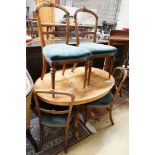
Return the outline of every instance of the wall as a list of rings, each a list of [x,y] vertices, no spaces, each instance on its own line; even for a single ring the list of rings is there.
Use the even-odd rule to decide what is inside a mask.
[[[119,11],[121,0],[94,0],[96,1],[92,0],[73,0],[73,5],[74,7],[78,7],[80,8],[85,6],[86,7],[90,9],[95,9],[97,10],[97,14],[99,18],[99,24],[98,22],[99,26],[103,21],[103,20],[110,21],[115,21],[116,17],[117,18]]]
[[[129,28],[129,0],[122,0],[122,2],[120,8],[119,17],[118,15],[117,29],[128,28]]]
[[[30,7],[29,10],[29,17],[32,18],[33,18],[33,14],[32,13],[34,10],[36,5],[36,1],[34,0],[26,0],[26,6],[29,7]]]

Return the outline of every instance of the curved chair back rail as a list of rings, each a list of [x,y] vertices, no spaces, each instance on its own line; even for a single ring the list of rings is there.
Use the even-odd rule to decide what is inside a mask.
[[[69,40],[69,18],[70,14],[66,8],[61,5],[56,4],[50,1],[46,1],[48,2],[44,2],[37,4],[35,11],[36,17],[38,21],[38,29],[40,37],[41,46],[43,47],[45,46],[45,42],[43,34],[43,30],[42,27],[44,26],[41,26],[45,23],[42,23],[39,13],[39,10],[44,7],[50,7],[57,8],[65,12],[66,14],[66,44],[68,44]]]
[[[94,32],[88,32],[84,33],[84,35],[91,34],[93,35],[93,42],[96,43],[96,36],[98,21],[98,17],[96,13],[91,10],[90,10],[85,7],[83,8],[77,9],[75,13],[74,14],[75,25],[76,37],[76,44],[78,47],[79,43],[79,39],[78,26],[77,17],[78,13],[82,12],[86,12],[91,14],[95,17],[95,21]]]
[[[52,89],[50,90],[45,90],[47,91],[43,90],[43,91],[41,90],[33,91],[35,102],[39,117],[40,121],[41,119],[41,112],[51,114],[68,114],[67,119],[66,125],[68,125],[70,116],[71,115],[72,107],[73,103],[75,99],[75,96],[73,94],[67,93],[61,91],[57,91]],[[55,94],[60,95],[65,95],[70,97],[71,98],[71,102],[69,102],[69,109],[67,110],[59,111],[53,110],[49,110],[42,108],[40,108],[40,104],[37,96],[38,93],[42,93],[51,94],[51,98],[52,98],[52,94],[57,95]]]

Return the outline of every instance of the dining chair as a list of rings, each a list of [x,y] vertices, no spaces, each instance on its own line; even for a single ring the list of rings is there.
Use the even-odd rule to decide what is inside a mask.
[[[35,101],[35,103],[39,118],[40,134],[40,144],[39,149],[42,150],[43,141],[44,131],[44,127],[57,128],[64,128],[65,132],[64,139],[64,149],[66,154],[67,152],[67,140],[68,132],[70,125],[70,123],[74,115],[73,114],[73,109],[72,111],[73,104],[75,97],[74,95],[67,93],[59,91],[57,91],[52,89],[48,91],[35,91],[33,92]],[[37,95],[38,93],[63,95],[70,97],[71,101],[68,106],[56,106],[48,104],[48,105],[44,102],[40,100],[39,99]]]
[[[115,80],[115,84],[109,93],[103,97],[93,102],[88,103],[85,107],[86,113],[85,122],[87,122],[88,118],[89,115],[94,118],[96,119],[96,117],[94,113],[92,112],[92,108],[96,108],[100,109],[103,108],[107,108],[107,109],[109,113],[110,120],[112,125],[114,125],[114,122],[112,116],[112,109],[114,101],[116,100],[124,83],[127,76],[127,69],[126,71],[125,67],[116,67],[115,69],[114,67],[113,73],[114,74],[112,74]]]
[[[63,76],[66,68],[67,63],[68,64],[73,64],[74,62],[78,63],[85,62],[85,66],[84,83],[84,89],[85,87],[87,78],[88,62],[88,57],[90,57],[90,53],[89,50],[74,46],[68,45],[69,43],[69,19],[70,15],[67,9],[65,8],[61,5],[56,4],[52,2],[46,1],[48,2],[43,2],[38,4],[36,7],[36,8],[35,12],[38,23],[38,28],[40,37],[40,41],[42,48],[42,60],[43,64],[42,71],[41,79],[43,79],[45,72],[46,74],[47,62],[50,66],[51,75],[52,81],[52,89],[55,89],[55,78],[56,66],[59,65],[63,65],[63,70],[62,72]],[[66,36],[65,43],[64,43],[45,45],[45,42],[43,32],[43,27],[48,24],[49,25],[51,24],[49,23],[44,23],[41,21],[40,14],[40,10],[43,8],[48,8],[46,7],[50,7],[59,9],[65,12],[66,16]]]
[[[118,50],[114,47],[109,45],[99,44],[96,43],[96,37],[98,21],[98,17],[96,13],[91,10],[88,9],[84,7],[84,8],[77,9],[74,14],[75,25],[76,39],[76,46],[81,47],[90,51],[91,53],[91,58],[89,60],[89,64],[88,79],[87,83],[89,86],[91,71],[93,61],[95,58],[110,57],[112,58],[110,64],[111,67],[109,76],[110,78],[111,73],[112,73],[114,61],[115,55],[117,51]],[[78,23],[78,19],[77,17],[80,12],[85,12],[91,14],[95,19],[94,31],[89,32],[89,31],[86,32],[82,35],[86,35],[90,34],[92,37],[93,38],[93,42],[92,43],[88,42],[80,43],[79,38]],[[73,72],[77,65],[77,64],[78,63],[74,63],[74,65],[72,69]]]

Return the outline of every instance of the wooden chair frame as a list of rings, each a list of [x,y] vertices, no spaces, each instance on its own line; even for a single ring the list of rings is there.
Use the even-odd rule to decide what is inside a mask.
[[[118,86],[114,85],[113,89],[112,87],[113,93],[113,97],[111,103],[110,103],[107,105],[90,105],[86,106],[86,112],[85,123],[88,119],[88,114],[91,114],[91,108],[107,108],[107,109],[109,113],[110,120],[112,125],[114,125],[114,122],[112,116],[112,112],[113,104],[119,94],[124,83],[127,76],[127,69],[126,71],[125,67],[115,67],[113,71],[113,75],[112,73],[113,76],[115,72],[116,73],[117,70],[120,70],[121,71],[120,76],[121,74],[121,77],[119,81]],[[99,118],[95,117],[97,118],[94,118],[98,120]]]
[[[45,41],[44,39],[42,27],[43,27],[43,23],[41,23],[41,18],[40,20],[39,12],[40,8],[45,7],[54,7],[59,9],[65,12],[66,14],[66,44],[70,43],[69,42],[69,22],[70,14],[67,9],[60,5],[48,1],[48,2],[39,3],[36,7],[36,9],[35,11],[36,17],[38,21],[38,29],[40,37],[40,41],[42,48],[45,47]],[[63,65],[63,69],[62,74],[63,76],[66,68],[67,63],[68,64],[72,64],[76,62],[76,63],[85,62],[85,66],[84,83],[84,87],[85,89],[87,78],[88,62],[87,58],[85,58],[78,60],[70,61],[66,60],[68,61],[57,62],[53,62],[49,64],[50,66],[51,75],[52,81],[52,89],[55,89],[55,78],[56,66],[60,64]],[[43,79],[45,72],[46,74],[47,64],[43,54],[42,55],[42,63],[43,65],[42,70],[41,79]],[[54,98],[54,95],[53,96]]]
[[[57,114],[61,115],[59,114],[68,114],[66,124],[64,125],[59,125],[53,126],[47,125],[47,127],[55,128],[59,127],[57,128],[64,128],[65,130],[65,153],[67,153],[67,141],[68,131],[70,124],[71,118],[70,118],[72,110],[74,99],[75,101],[75,96],[72,94],[66,93],[61,91],[57,91],[52,89],[50,90],[44,91],[40,90],[36,91],[33,91],[35,102],[36,107],[38,114],[39,118],[40,134],[40,143],[39,147],[40,151],[42,149],[43,141],[44,125],[42,125],[41,121],[42,117],[42,113],[55,114],[55,115]],[[40,108],[40,105],[37,94],[39,93],[43,93],[63,95],[69,96],[71,99],[71,101],[68,106],[69,106],[69,109],[67,110],[60,111],[44,109],[45,108]]]
[[[96,37],[97,29],[98,21],[98,17],[96,13],[91,10],[90,10],[85,7],[83,8],[77,9],[75,13],[74,14],[75,25],[76,39],[76,46],[80,45],[79,44],[79,39],[78,26],[77,17],[78,13],[82,12],[86,12],[92,14],[95,18],[94,32],[86,32],[84,35],[92,34],[93,36],[93,43],[96,43]],[[88,78],[87,85],[89,85],[91,73],[91,70],[94,58],[101,58],[112,57],[111,61],[110,62],[110,70],[109,79],[110,77],[110,76],[112,73],[114,62],[115,59],[114,54],[100,54],[102,55],[93,56],[89,59],[88,66],[89,66],[88,71]],[[74,63],[74,67],[73,65],[72,71],[74,71],[75,67],[76,69],[77,63]]]

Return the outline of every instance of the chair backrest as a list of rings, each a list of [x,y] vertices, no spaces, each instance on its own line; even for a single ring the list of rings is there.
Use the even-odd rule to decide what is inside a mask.
[[[79,43],[79,36],[78,27],[78,23],[77,19],[78,13],[82,12],[86,12],[89,13],[95,17],[95,19],[94,32],[85,32],[84,35],[88,35],[89,34],[93,35],[93,42],[96,43],[96,37],[97,29],[98,21],[98,17],[96,13],[91,10],[88,9],[84,7],[84,8],[77,9],[75,13],[74,14],[75,25],[76,39],[76,44],[78,47]]]
[[[125,67],[115,67],[112,76],[113,74],[113,76],[115,80],[115,84],[112,90],[113,96],[113,100],[115,100],[119,93],[124,83],[127,76],[127,69],[126,71]]]
[[[66,125],[70,124],[69,123],[69,120],[72,110],[73,103],[75,99],[75,96],[72,94],[67,93],[59,91],[58,91],[51,89],[52,90],[44,91],[33,91],[35,102],[35,103],[37,110],[39,118],[39,120],[41,120],[42,114],[43,113],[54,114],[52,115],[60,114],[58,115],[64,114],[68,114],[67,116],[67,120]],[[40,105],[40,99],[39,101],[38,96],[37,94],[40,93],[53,94],[64,95],[69,96],[71,98],[71,102],[68,102],[71,104],[69,104],[67,109],[63,110],[52,110],[44,108],[43,109]],[[52,99],[52,94],[51,97]]]
[[[45,47],[43,46],[45,46],[45,42],[43,34],[43,24],[44,24],[46,23],[42,23],[41,16],[40,18],[40,13],[39,13],[41,8],[47,8],[47,7],[60,9],[61,10],[65,12],[66,14],[66,44],[68,44],[69,40],[69,18],[70,14],[69,14],[68,10],[61,5],[56,4],[50,1],[45,1],[47,2],[44,2],[37,4],[35,11],[35,13],[38,23],[38,31],[40,36],[40,40],[41,46]],[[50,27],[50,23],[48,23],[49,25]]]

